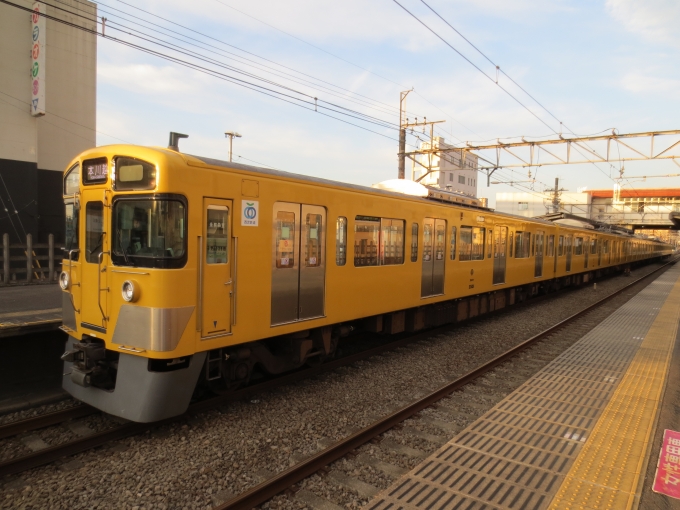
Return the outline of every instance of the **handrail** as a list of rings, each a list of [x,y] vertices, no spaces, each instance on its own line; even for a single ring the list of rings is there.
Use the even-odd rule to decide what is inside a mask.
[[[69,269],[69,284],[68,291],[70,296],[70,300],[73,308],[76,313],[80,313],[80,310],[75,307],[74,297],[72,292],[71,287],[75,285],[80,286],[80,282],[76,283],[78,284],[73,283],[72,274],[72,255],[75,251],[77,253],[81,250],[77,249],[72,249],[68,251]]]
[[[102,307],[101,302],[101,293],[103,290],[108,292],[111,289],[108,287],[102,289],[101,284],[101,272],[103,272],[101,268],[102,256],[106,254],[110,254],[110,252],[105,252],[103,251],[98,254],[98,271],[97,275],[98,283],[98,305],[103,318],[103,327],[106,328],[106,323],[108,322],[109,318],[105,313]],[[105,266],[104,270],[107,268]]]

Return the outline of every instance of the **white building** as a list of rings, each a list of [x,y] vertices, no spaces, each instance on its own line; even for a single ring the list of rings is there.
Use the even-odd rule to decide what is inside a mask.
[[[433,148],[454,149],[441,155],[421,156],[419,160],[422,165],[433,170],[419,181],[425,185],[436,186],[445,189],[462,193],[472,197],[477,197],[478,159],[476,155],[457,149],[452,145],[445,143],[444,137],[435,137],[433,141]],[[413,169],[414,181],[428,172],[421,166],[413,163]],[[425,150],[430,148],[430,142],[424,142],[421,148]]]
[[[0,3],[0,178],[0,197],[8,211],[0,210],[0,234],[9,233],[12,242],[25,242],[24,231],[43,241],[48,233],[54,233],[58,243],[63,239],[62,173],[69,161],[81,151],[95,146],[96,112],[96,35],[31,13],[36,8],[41,8],[44,14],[96,31],[97,24],[76,14],[87,14],[94,20],[96,15],[96,4],[82,0],[59,0],[57,8],[41,3],[24,0],[13,0],[27,10]]]
[[[537,191],[534,193],[520,192],[510,193],[496,193],[496,210],[510,214],[532,218],[553,212],[552,203],[552,194],[545,194]],[[561,204],[569,204],[569,213],[586,217],[590,216],[591,195],[587,193],[561,192],[560,199]]]

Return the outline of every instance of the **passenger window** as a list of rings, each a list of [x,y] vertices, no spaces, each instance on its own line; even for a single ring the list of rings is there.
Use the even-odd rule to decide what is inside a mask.
[[[228,260],[228,215],[229,211],[227,207],[223,206],[208,206],[207,214],[206,246],[206,264],[226,264]]]
[[[347,217],[338,217],[336,224],[336,265],[340,266],[344,266],[346,263],[347,230]]]
[[[583,253],[583,238],[579,237],[576,237],[574,243],[574,255],[582,255]]]
[[[591,242],[591,249],[590,253],[592,254],[596,254],[597,250],[597,241],[596,239],[592,239]]]
[[[522,232],[518,231],[515,235],[515,258],[527,258],[530,256],[531,244],[531,233],[527,232]]]
[[[275,219],[276,239],[276,268],[293,268],[295,264],[294,255],[295,233],[295,212],[278,211]]]
[[[509,252],[509,257],[513,257],[514,251],[514,232],[510,231],[508,236],[509,242],[509,247],[508,254]]]
[[[484,260],[485,240],[485,228],[461,226],[461,232],[460,241],[461,245],[460,250],[459,260],[463,261],[478,260]]]
[[[88,202],[86,206],[86,261],[92,263],[97,263],[99,254],[102,252],[102,247],[104,238],[103,221],[103,202]]]
[[[411,232],[411,262],[416,262],[418,257],[418,224],[413,222]]]
[[[547,251],[546,255],[549,257],[554,256],[554,242],[555,236],[551,234],[548,238],[547,245]]]
[[[451,260],[455,260],[456,254],[456,230],[457,230],[455,226],[454,225],[451,229],[450,250],[450,258]]]
[[[307,234],[305,242],[305,267],[319,267],[321,264],[321,241],[320,237],[322,232],[322,216],[317,214],[306,214],[306,227]]]
[[[380,223],[380,218],[361,216],[356,216],[355,221],[354,256],[354,265],[358,267],[369,266],[378,266],[378,254]]]
[[[437,222],[435,234],[435,256],[436,260],[444,260],[445,256],[445,241],[446,227],[445,222],[441,222],[444,224]]]
[[[487,257],[491,259],[493,246],[492,244],[493,234],[493,230],[489,229],[486,234],[487,238],[487,243],[488,253]]]
[[[405,220],[389,219],[382,218],[381,223],[380,248],[380,265],[394,265],[403,264],[404,260],[404,234]]]
[[[558,256],[563,256],[564,252],[564,236],[559,236],[558,243]]]

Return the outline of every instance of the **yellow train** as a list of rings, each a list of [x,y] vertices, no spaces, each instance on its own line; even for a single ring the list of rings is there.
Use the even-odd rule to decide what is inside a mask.
[[[529,295],[564,285],[581,283],[601,273],[623,268],[631,263],[670,255],[671,247],[660,242],[502,214],[485,209],[183,154],[173,149],[117,145],[92,149],[77,156],[65,172],[63,189],[66,212],[66,256],[59,282],[63,290],[63,328],[68,334],[63,385],[74,397],[111,414],[139,422],[153,421],[184,413],[198,384],[219,391],[237,387],[259,372],[278,373],[309,363],[318,363],[333,355],[339,338],[356,328],[395,333],[458,321],[507,306]]]

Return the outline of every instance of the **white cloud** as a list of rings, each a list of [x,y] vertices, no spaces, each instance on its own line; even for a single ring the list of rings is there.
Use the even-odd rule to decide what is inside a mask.
[[[680,79],[665,78],[648,74],[634,72],[624,75],[621,81],[623,88],[631,92],[648,94],[657,92],[666,93],[680,90]]]
[[[680,2],[676,0],[607,0],[607,7],[611,15],[625,26],[630,32],[636,33],[653,42],[669,44],[680,48],[680,32],[678,28],[680,21]]]

